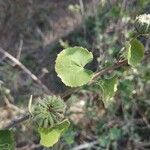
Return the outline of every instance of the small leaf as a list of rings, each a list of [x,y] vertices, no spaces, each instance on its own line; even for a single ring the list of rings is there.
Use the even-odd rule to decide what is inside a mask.
[[[14,139],[13,132],[9,130],[0,130],[0,150],[7,150],[5,149],[10,150],[14,150],[15,148],[15,144]]]
[[[111,105],[112,102],[111,99],[115,94],[116,90],[117,92],[117,88],[118,82],[117,77],[113,77],[113,78],[101,80],[98,84],[99,85],[100,85],[102,92],[102,99],[106,108],[110,105]]]
[[[85,65],[91,61],[92,61],[93,57],[92,53],[88,51],[88,50],[81,47],[73,47],[65,49],[63,51],[59,53],[56,60],[55,69],[58,75],[61,79],[64,84],[68,86],[74,87],[81,86],[87,83],[91,80],[93,76],[93,72],[90,70],[84,68]]]
[[[142,43],[136,39],[133,39],[130,43],[131,46],[129,46],[127,55],[128,63],[129,64],[134,67],[135,66],[139,64],[142,59],[144,55],[144,47]]]
[[[107,147],[108,144],[109,146],[110,142],[111,142],[109,137],[105,135],[104,135],[100,136],[100,137],[99,141],[101,146],[103,147]]]
[[[111,128],[109,132],[110,139],[113,140],[117,140],[121,138],[121,130],[119,128],[113,127],[115,128]]]
[[[64,133],[63,138],[66,142],[69,146],[70,145],[74,143],[74,139],[76,134],[76,131],[75,131],[73,126],[70,126],[72,127],[68,127],[70,128]]]
[[[51,147],[56,143],[57,143],[60,138],[61,135],[66,131],[70,124],[71,123],[67,120],[62,121],[60,124],[59,124],[54,127],[50,128],[39,128],[38,130],[40,134],[41,137],[40,144],[46,147]]]

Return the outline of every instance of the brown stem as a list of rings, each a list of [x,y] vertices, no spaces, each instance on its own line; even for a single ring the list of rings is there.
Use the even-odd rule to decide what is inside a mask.
[[[29,119],[30,115],[31,114],[28,113],[24,114],[24,115],[12,120],[10,120],[12,121],[3,128],[6,129],[11,128],[24,121],[28,119]]]
[[[34,81],[40,85],[47,94],[51,94],[50,90],[45,86],[39,78],[36,77],[38,76],[36,76],[27,68],[17,59],[7,52],[1,48],[0,49],[0,53],[1,53],[12,61],[17,65],[25,72],[30,76],[33,80]]]

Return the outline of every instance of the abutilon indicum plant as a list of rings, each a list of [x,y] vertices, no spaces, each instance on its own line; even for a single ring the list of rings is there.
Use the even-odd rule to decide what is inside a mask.
[[[55,66],[55,70],[58,76],[66,86],[73,87],[79,87],[86,84],[90,85],[95,84],[99,85],[101,89],[102,93],[102,99],[104,104],[106,108],[112,104],[111,98],[115,95],[116,90],[117,92],[118,78],[116,74],[112,78],[106,79],[101,79],[100,76],[106,72],[120,67],[124,65],[128,65],[134,67],[138,65],[144,57],[144,46],[137,38],[142,35],[143,36],[150,36],[150,14],[144,14],[136,17],[134,25],[135,27],[135,31],[132,37],[124,44],[122,56],[123,56],[123,60],[117,62],[116,64],[96,73],[90,70],[85,68],[85,65],[93,60],[93,54],[86,49],[82,47],[70,47],[63,50],[58,54],[56,59]],[[30,110],[29,108],[30,115],[30,119],[37,128],[40,135],[41,141],[40,139],[40,144],[46,147],[52,147],[56,143],[57,143],[61,136],[67,129],[70,123],[68,119],[66,118],[65,113],[66,109],[66,105],[62,98],[58,97],[54,95],[54,96],[45,95],[44,97],[39,99],[35,104],[31,104],[30,100]],[[8,130],[0,130],[0,147],[3,146],[5,147],[6,145],[12,150],[14,149],[14,141],[11,128]]]

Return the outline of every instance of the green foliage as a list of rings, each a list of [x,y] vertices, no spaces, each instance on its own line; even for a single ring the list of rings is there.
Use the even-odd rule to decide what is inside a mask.
[[[51,147],[56,143],[57,143],[61,135],[66,131],[69,126],[69,124],[70,124],[68,120],[65,120],[63,121],[55,126],[56,127],[49,128],[45,129],[47,128],[39,128],[39,130],[38,130],[40,134],[41,140],[40,139],[40,144],[46,147]]]
[[[99,142],[101,146],[102,147],[109,147],[110,144],[112,144],[112,142],[116,141],[120,139],[121,139],[122,135],[122,130],[118,128],[114,127],[113,127],[109,129],[107,133],[108,134],[104,133],[102,135],[101,134],[99,138]]]
[[[134,66],[138,65],[143,58],[144,54],[144,47],[142,43],[136,39],[134,39],[129,43],[130,45],[129,44],[127,54],[128,64],[129,64],[134,67]]]
[[[100,145],[103,147],[105,147],[110,144],[110,141],[109,136],[103,135],[102,135],[99,140]]]
[[[118,81],[116,76],[114,77],[109,79],[99,80],[101,81],[97,84],[101,87],[102,95],[102,99],[106,108],[110,105],[111,105],[113,101],[112,100],[111,98],[115,95],[115,93],[117,90]]]
[[[58,55],[56,61],[55,69],[58,75],[62,80],[63,83],[68,86],[74,87],[81,86],[87,83],[91,80],[93,76],[93,72],[90,70],[84,68],[85,65],[91,61],[92,61],[93,57],[92,53],[87,50],[87,49],[80,47],[72,47],[65,49],[61,52]]]
[[[117,140],[121,138],[121,130],[118,128],[115,127],[111,128],[109,132],[110,135],[110,139],[113,140]]]
[[[44,98],[34,105],[34,106],[31,111],[31,114],[33,118],[33,121],[37,123],[38,125],[38,127],[45,128],[53,127],[54,126],[64,119],[64,114],[66,106],[62,99],[58,97],[54,96],[45,96]]]
[[[119,89],[123,89],[120,91],[122,92],[122,96],[126,97],[131,98],[133,94],[132,92],[134,89],[134,84],[133,80],[125,79],[123,80],[121,80],[119,85]]]
[[[134,96],[140,95],[143,90],[144,85],[137,79],[134,81],[132,69],[125,72],[130,72],[132,76],[123,76],[124,72],[123,72],[126,68],[125,66],[122,72],[117,68],[121,72],[119,76],[125,79],[120,81],[118,96],[115,97],[120,100],[118,105],[111,107],[115,112],[111,114],[105,113],[109,116],[103,118],[103,114],[99,120],[98,114],[101,114],[102,110],[108,111],[108,106],[112,106],[114,96],[117,89],[118,81],[116,76],[109,79],[101,79],[98,83],[98,92],[99,94],[101,89],[102,98],[105,108],[101,104],[97,93],[92,89],[95,92],[88,91],[87,93],[82,91],[79,97],[73,98],[72,94],[69,102],[69,99],[67,103],[68,110],[76,99],[89,101],[81,108],[81,113],[79,110],[79,115],[85,115],[89,117],[89,126],[85,125],[83,128],[89,127],[93,130],[93,124],[95,120],[100,121],[102,125],[101,127],[100,146],[108,148],[106,149],[112,149],[108,146],[118,142],[122,135],[122,131],[126,133],[132,131],[133,135],[128,138],[132,140],[132,137],[136,137],[134,131],[134,127],[137,124],[128,123],[128,119],[136,120],[138,118],[143,117],[141,112],[136,113],[138,110],[137,106],[133,106]],[[119,42],[118,37],[125,39],[127,38],[126,35],[122,36],[121,28],[112,23],[114,18],[117,23],[119,16],[119,24],[126,24],[129,18],[127,9],[122,10],[122,6],[118,7],[121,3],[118,3],[119,5],[113,5],[116,3],[110,1],[109,8],[103,7],[106,2],[102,1],[100,10],[96,10],[101,12],[87,19],[88,26],[84,25],[84,34],[74,33],[76,34],[75,38],[77,43],[73,42],[74,45],[84,45],[87,47],[99,50],[99,70],[112,65],[113,62],[120,61],[116,57],[121,46],[122,39]],[[51,147],[56,143],[57,143],[61,136],[67,129],[70,123],[65,118],[64,114],[67,115],[66,110],[66,105],[62,99],[54,96],[46,96],[32,107],[31,106],[31,99],[29,103],[29,112],[31,113],[33,121],[38,125],[38,131],[41,137],[40,144],[47,147]],[[86,64],[93,60],[93,54],[86,49],[81,47],[69,47],[73,43],[66,41],[60,40],[60,45],[65,48],[57,57],[56,62],[55,69],[58,75],[64,84],[71,87],[76,87],[84,85],[91,81],[94,73],[91,70],[85,69]],[[133,67],[140,63],[144,55],[144,47],[142,43],[136,39],[133,39],[125,45],[125,56],[129,64]],[[148,34],[150,30],[149,15],[141,15],[136,18],[135,25],[136,31],[139,33],[132,34],[139,36],[139,34]],[[7,149],[6,141],[8,141],[14,145],[14,142],[9,130],[0,131],[0,150],[4,145]],[[75,134],[70,131],[63,136],[68,145],[74,144]],[[80,5],[69,5],[69,9],[73,12],[80,13]],[[36,65],[33,64],[33,58],[28,58],[26,62],[22,61],[28,66],[31,66],[31,68],[35,69]],[[146,68],[141,77],[147,82],[149,79],[149,72]],[[148,3],[146,0],[139,0],[139,2],[144,5]],[[135,89],[134,82],[137,82],[138,86],[142,86],[137,90]],[[144,120],[149,114],[149,110],[144,112]],[[114,118],[118,109],[119,118]],[[147,104],[149,105],[148,98],[146,97]],[[117,34],[117,37],[114,32],[115,30]],[[104,62],[103,58],[107,58]],[[75,112],[71,112],[76,114],[76,109]],[[89,37],[85,37],[88,35],[89,33]],[[130,145],[130,142],[126,143]],[[97,135],[93,137],[97,137]]]
[[[70,145],[74,143],[74,135],[71,130],[70,131],[66,133],[63,137],[65,141],[66,141],[68,145]]]
[[[9,130],[0,130],[0,149],[3,150],[15,150],[15,144],[14,139],[13,132]]]

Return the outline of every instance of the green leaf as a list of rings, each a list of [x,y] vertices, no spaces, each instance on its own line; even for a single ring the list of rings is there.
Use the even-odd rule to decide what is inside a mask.
[[[108,79],[101,80],[98,84],[99,85],[100,85],[102,93],[102,99],[106,108],[110,105],[111,105],[113,101],[112,100],[111,98],[115,95],[115,93],[117,90],[118,81],[116,75],[115,77]]]
[[[110,143],[111,142],[109,136],[105,135],[102,135],[101,137],[100,135],[99,142],[102,147],[107,147]]]
[[[15,148],[15,144],[14,139],[13,132],[9,130],[0,130],[0,150],[14,150]]]
[[[134,39],[130,42],[130,46],[128,48],[127,56],[128,64],[129,64],[134,67],[135,66],[139,64],[142,59],[144,55],[144,47],[142,43],[136,39]]]
[[[68,145],[70,145],[74,143],[74,139],[76,134],[76,131],[74,131],[74,127],[69,127],[69,130],[68,128],[67,133],[66,131],[64,135],[63,136],[64,141],[65,140]]]
[[[110,139],[113,140],[119,140],[117,139],[121,138],[121,129],[119,129],[115,127],[113,128],[111,128],[109,132]]]
[[[88,50],[81,47],[72,47],[65,49],[61,52],[58,55],[56,60],[55,69],[58,75],[61,79],[64,84],[68,86],[74,87],[81,86],[87,83],[91,80],[93,76],[93,72],[90,70],[84,68],[85,65],[91,61],[92,61],[93,57],[92,53],[88,51]]]
[[[40,134],[41,137],[40,144],[46,147],[51,147],[56,143],[57,143],[60,138],[61,135],[66,131],[70,124],[71,123],[67,120],[62,121],[60,124],[59,124],[54,127],[50,128],[39,128],[38,130]]]
[[[131,47],[130,42],[126,42],[124,47],[122,49],[124,50],[123,55],[123,57],[127,59],[128,55],[128,51]]]
[[[109,137],[105,135],[104,135],[100,136],[100,137],[99,141],[101,146],[103,147],[107,147],[108,144],[109,146],[110,142],[111,142]]]

